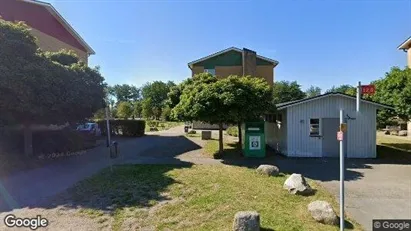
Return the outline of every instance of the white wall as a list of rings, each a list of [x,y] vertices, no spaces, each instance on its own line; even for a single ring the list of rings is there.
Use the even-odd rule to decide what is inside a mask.
[[[287,152],[287,156],[310,157],[322,157],[322,144],[323,140],[317,137],[309,137],[309,122],[310,118],[339,118],[339,110],[344,108],[344,114],[356,119],[347,121],[347,132],[344,138],[347,138],[347,156],[354,158],[372,158],[376,157],[376,112],[377,106],[366,103],[361,103],[361,110],[358,115],[356,111],[356,100],[336,95],[330,95],[330,96],[304,103],[287,108]]]
[[[278,121],[274,123],[270,123],[266,122],[265,125],[266,144],[268,145],[275,150],[282,153],[287,153],[287,143],[286,139],[287,135],[287,118],[286,111],[284,110],[277,113],[282,115],[282,122]]]

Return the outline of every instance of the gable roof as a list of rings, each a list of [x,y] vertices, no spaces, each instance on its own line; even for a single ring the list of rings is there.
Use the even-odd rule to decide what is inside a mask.
[[[331,93],[327,93],[320,95],[312,97],[299,100],[292,101],[276,104],[276,108],[279,110],[281,110],[289,107],[308,102],[320,99],[327,97],[334,96],[338,96],[356,100],[356,97],[347,94],[336,92],[329,92]],[[379,103],[372,101],[364,99],[361,99],[361,102],[371,104],[376,106],[385,108],[390,109],[394,109],[393,107],[388,105]]]
[[[406,50],[411,48],[411,35],[410,37],[403,42],[403,43],[398,46],[398,49],[404,49]]]
[[[50,3],[40,1],[36,0],[17,0],[19,1],[41,6],[48,10],[61,24],[81,45],[85,48],[87,53],[90,54],[95,54],[95,52],[84,40],[74,29]]]
[[[206,60],[220,55],[231,51],[235,51],[241,53],[243,52],[243,50],[235,47],[229,47],[229,48],[222,50],[212,54],[188,63],[189,68],[192,69],[193,65],[201,62]],[[279,62],[275,60],[265,57],[259,55],[255,56],[260,59],[264,60],[273,64],[274,66],[274,67],[278,65]]]

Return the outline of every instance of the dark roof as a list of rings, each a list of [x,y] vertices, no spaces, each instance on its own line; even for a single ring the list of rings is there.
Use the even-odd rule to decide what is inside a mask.
[[[193,61],[189,63],[188,64],[189,68],[191,69],[194,64],[198,63],[203,61],[214,57],[225,53],[230,51],[234,51],[242,53],[243,50],[240,49],[236,47],[229,47],[229,48],[222,50],[204,57]],[[257,58],[264,60],[271,63],[275,66],[277,66],[279,62],[275,60],[262,56],[261,56],[257,54]]]
[[[276,108],[280,110],[296,104],[298,104],[311,101],[330,96],[342,96],[347,98],[356,99],[356,98],[357,97],[346,94],[337,92],[331,92],[320,95],[303,99],[299,100],[292,101],[276,104]],[[390,109],[394,109],[392,106],[376,102],[370,100],[362,99],[361,98],[361,102],[363,102],[373,104],[378,106],[383,107]]]

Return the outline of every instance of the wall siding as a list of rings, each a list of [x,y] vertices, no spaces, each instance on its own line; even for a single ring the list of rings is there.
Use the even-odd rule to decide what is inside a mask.
[[[376,112],[377,106],[366,103],[361,103],[361,112],[357,114],[355,99],[351,99],[339,96],[331,96],[304,103],[287,108],[287,137],[288,148],[287,155],[297,157],[322,157],[322,144],[323,140],[317,137],[309,137],[309,122],[310,118],[339,118],[339,110],[344,108],[344,114],[356,119],[347,121],[348,127],[345,136],[347,139],[347,148],[346,153],[347,157],[356,158],[376,158]]]
[[[411,49],[410,47],[407,51],[407,57],[408,55],[407,59],[408,67],[411,68]]]

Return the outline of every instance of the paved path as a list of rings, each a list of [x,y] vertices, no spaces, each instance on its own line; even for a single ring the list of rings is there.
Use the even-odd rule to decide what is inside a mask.
[[[13,208],[32,207],[44,203],[51,197],[65,190],[77,182],[94,174],[111,164],[137,163],[148,164],[158,164],[162,163],[175,164],[188,164],[188,161],[195,161],[201,157],[197,158],[198,152],[190,152],[201,148],[201,146],[183,136],[183,127],[179,126],[166,131],[152,132],[143,137],[130,139],[123,139],[120,143],[120,157],[113,161],[109,158],[109,154],[107,148],[103,146],[87,151],[85,155],[77,156],[40,168],[18,173],[10,177],[4,177],[0,179],[0,211],[7,211]]]

